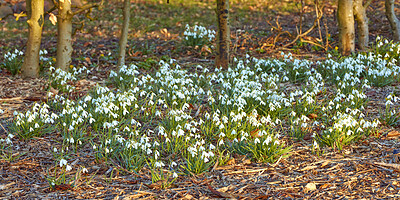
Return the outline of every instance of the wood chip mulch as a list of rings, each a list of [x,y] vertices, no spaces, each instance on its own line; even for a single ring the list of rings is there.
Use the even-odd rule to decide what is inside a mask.
[[[72,162],[74,170],[78,166],[84,166],[90,171],[80,176],[74,187],[66,184],[58,185],[51,190],[46,179],[47,175],[46,171],[54,168],[54,163],[51,153],[51,149],[57,147],[56,137],[38,138],[27,142],[17,141],[20,149],[15,153],[23,155],[11,162],[0,160],[0,199],[120,199],[216,199],[221,198],[236,199],[361,199],[400,198],[400,173],[399,134],[394,138],[371,139],[358,146],[351,146],[340,153],[336,152],[327,152],[319,157],[312,153],[305,143],[295,143],[291,156],[274,164],[260,164],[252,163],[246,158],[238,156],[226,166],[219,166],[210,172],[196,176],[182,176],[169,189],[162,189],[155,184],[151,184],[151,179],[148,175],[139,176],[127,173],[114,166],[108,166],[94,162],[94,158],[83,152]],[[73,170],[68,176],[73,176],[77,172]]]

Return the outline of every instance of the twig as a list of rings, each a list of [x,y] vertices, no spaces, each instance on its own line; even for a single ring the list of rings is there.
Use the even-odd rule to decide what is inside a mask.
[[[317,26],[320,19],[322,18],[323,14],[322,12],[321,15],[318,16],[314,21],[313,26],[303,33],[297,35],[296,38],[287,44],[286,44],[279,49],[277,50],[281,50],[281,48],[285,48],[293,44],[298,40],[303,37],[307,35]],[[322,10],[324,6],[322,6],[321,9]]]
[[[372,164],[379,165],[387,167],[391,167],[396,169],[400,169],[400,164],[394,164],[379,162],[375,162]]]
[[[6,133],[8,134],[9,132],[4,128],[2,124],[0,124],[0,125],[5,132]]]
[[[11,98],[6,98],[0,99],[0,103],[2,100],[3,102],[8,101],[20,100],[23,98],[19,97],[15,97]]]
[[[100,1],[102,2],[96,3],[92,3],[84,5],[80,7],[79,7],[77,11],[73,12],[73,16],[74,15],[78,14],[87,10],[95,7],[99,7],[103,5],[103,1],[105,0]]]

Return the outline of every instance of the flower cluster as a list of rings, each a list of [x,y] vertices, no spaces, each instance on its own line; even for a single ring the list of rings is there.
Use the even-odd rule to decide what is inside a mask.
[[[396,95],[392,93],[386,97],[385,108],[385,109],[384,113],[381,113],[381,118],[380,116],[381,121],[390,126],[394,127],[399,125],[400,123],[400,117],[399,113],[400,111],[397,107],[396,104],[400,101],[399,97],[395,96]]]
[[[194,27],[191,27],[187,24],[185,27],[184,36],[184,40],[187,46],[202,46],[211,42],[215,37],[216,33],[214,30],[210,30],[202,26],[195,25]]]
[[[91,70],[89,70],[85,67],[84,66],[78,69],[73,67],[72,72],[67,72],[61,69],[56,69],[52,66],[49,68],[50,72],[50,83],[52,87],[61,91],[62,92],[71,92],[76,88],[73,84],[73,82],[78,80],[78,76],[82,76],[84,73],[89,74]]]
[[[7,69],[12,75],[15,75],[19,73],[23,62],[23,57],[24,53],[23,52],[16,49],[15,48],[14,52],[9,52],[5,54],[4,55],[4,59],[2,63],[1,63],[3,68]]]
[[[35,105],[31,111],[17,114],[12,125],[21,137],[43,134],[50,126],[63,136],[63,146],[66,151],[72,146],[76,149],[90,145],[97,160],[116,162],[127,170],[138,172],[144,167],[151,170],[152,181],[173,182],[179,174],[193,174],[206,172],[226,155],[243,154],[255,161],[272,163],[289,155],[291,147],[284,142],[282,135],[294,136],[300,139],[308,134],[313,134],[315,150],[327,146],[340,149],[349,144],[374,133],[379,123],[365,115],[364,106],[368,99],[365,92],[369,87],[380,86],[375,80],[395,78],[398,68],[391,62],[371,56],[361,55],[338,60],[330,59],[320,62],[314,62],[296,59],[292,56],[283,54],[281,59],[258,59],[247,56],[242,59],[235,59],[233,65],[228,69],[211,71],[201,66],[196,66],[196,70],[185,70],[172,59],[158,62],[159,68],[154,72],[144,73],[134,64],[121,67],[117,72],[111,71],[108,83],[110,87],[98,85],[80,99],[72,100],[56,95],[49,103],[51,109],[46,105]],[[78,79],[79,74],[87,71],[83,68],[79,71],[67,72],[57,71],[52,68],[53,72],[51,80],[55,88],[64,88],[69,92],[73,87],[72,82]],[[398,99],[392,95],[388,97],[387,106],[392,106]],[[398,116],[397,111],[389,110],[390,116]],[[63,161],[62,169],[67,170],[67,164]]]
[[[375,120],[373,122],[364,119],[364,114],[361,113],[361,111],[356,109],[352,110],[348,108],[346,113],[337,112],[336,116],[333,117],[334,122],[332,126],[330,127],[318,138],[321,143],[341,150],[344,146],[354,142],[361,138],[362,136],[367,135],[367,136],[374,132],[379,124],[379,121]]]
[[[14,112],[15,117],[12,125],[11,130],[16,133],[22,138],[27,139],[33,137],[39,137],[46,133],[50,133],[53,129],[51,124],[55,124],[57,119],[58,119],[58,115],[54,113],[49,110],[49,106],[46,104],[41,104],[35,103],[31,110],[24,113]]]

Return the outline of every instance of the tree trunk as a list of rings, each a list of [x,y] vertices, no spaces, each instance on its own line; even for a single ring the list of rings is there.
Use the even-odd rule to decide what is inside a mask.
[[[43,24],[44,22],[44,0],[26,0],[27,6],[28,21],[27,19],[28,27],[28,39],[27,46],[24,59],[24,62],[21,68],[23,78],[24,77],[33,78],[37,78],[39,75],[39,54],[41,42]]]
[[[367,7],[364,7],[363,4],[363,0],[354,0],[353,8],[355,19],[357,22],[358,40],[359,48],[364,51],[368,47],[369,39],[369,34],[368,19],[366,13],[366,11]]]
[[[228,68],[229,62],[229,56],[230,38],[229,17],[229,0],[217,0],[217,11],[216,9],[217,15],[218,26],[217,47],[217,53],[215,61],[215,66],[217,67]]]
[[[338,0],[338,10],[337,14],[339,29],[339,39],[340,45],[339,45],[341,52],[342,50],[342,55],[348,55],[355,50],[355,34],[354,21],[353,4],[353,0]]]
[[[125,58],[127,42],[129,29],[130,13],[130,0],[124,0],[123,17],[123,25],[121,35],[120,34],[119,49],[118,62],[117,66],[120,67],[124,65],[125,65]]]
[[[56,67],[61,69],[65,71],[67,71],[69,66],[71,63],[71,56],[73,51],[72,44],[72,21],[73,13],[71,9],[71,3],[69,0],[65,0],[63,1],[59,1],[59,6],[58,10],[59,14],[57,17],[58,29],[57,44]]]
[[[400,41],[400,22],[396,15],[394,11],[394,6],[395,0],[385,0],[385,10],[386,16],[390,24],[393,34],[394,40],[396,41]]]

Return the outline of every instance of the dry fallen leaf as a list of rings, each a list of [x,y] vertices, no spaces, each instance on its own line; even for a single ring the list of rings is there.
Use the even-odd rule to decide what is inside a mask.
[[[331,186],[329,185],[331,184],[326,183],[322,185],[321,185],[319,189],[325,189]]]
[[[192,195],[188,194],[187,194],[182,198],[185,199],[189,199],[187,200],[194,199],[194,198]]]
[[[56,185],[54,186],[54,190],[66,191],[67,190],[72,190],[74,189],[70,186],[72,185],[66,184],[59,184],[61,185]]]
[[[89,57],[85,57],[85,61],[89,64],[91,65],[92,63],[90,58]]]
[[[314,119],[318,117],[318,115],[313,113],[312,113],[307,116],[311,119]]]
[[[49,19],[53,25],[56,25],[57,21],[57,17],[52,13],[49,13],[50,17],[49,15]]]
[[[215,195],[221,198],[238,199],[231,194],[223,192],[220,192],[211,187],[208,183],[207,185],[208,189]]]
[[[205,45],[201,48],[201,52],[210,53],[211,54],[212,53],[211,48],[206,45]]]
[[[57,95],[59,92],[59,90],[55,89],[52,87],[50,87],[49,92],[53,93],[52,94],[52,96]]]
[[[305,192],[312,191],[317,189],[315,183],[308,183],[305,187]]]
[[[324,167],[330,163],[330,161],[325,161],[321,166],[322,169]]]
[[[254,129],[256,130],[251,131],[250,134],[255,137],[261,137],[258,135],[259,129]]]
[[[251,164],[251,160],[250,159],[246,159],[242,161],[244,162],[241,164],[246,165]]]
[[[235,163],[235,159],[233,158],[231,159],[225,164],[230,165],[236,164]]]
[[[308,166],[304,168],[299,171],[306,171],[317,168],[317,166]]]
[[[399,137],[400,136],[400,132],[399,132],[395,130],[390,132],[387,134],[388,139],[389,138],[394,137]]]

